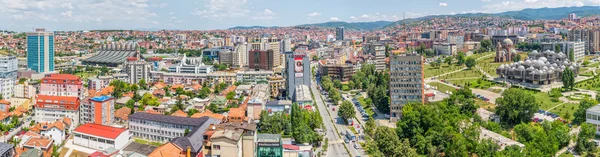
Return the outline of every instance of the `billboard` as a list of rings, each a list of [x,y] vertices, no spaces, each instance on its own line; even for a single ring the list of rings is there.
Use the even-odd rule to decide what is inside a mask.
[[[295,57],[294,60],[294,67],[295,77],[303,77],[303,69],[304,71],[303,66],[304,68],[303,63],[303,58],[301,57]]]

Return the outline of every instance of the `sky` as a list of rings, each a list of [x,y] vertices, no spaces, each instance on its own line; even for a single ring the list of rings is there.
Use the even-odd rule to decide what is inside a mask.
[[[383,20],[390,21],[402,20],[403,14],[407,18],[420,17],[430,15],[444,15],[481,12],[486,13],[495,13],[507,11],[521,10],[527,8],[578,6],[600,6],[600,0],[0,0],[0,30],[23,31],[30,31],[36,28],[45,28],[52,31],[87,30],[100,29],[118,29],[155,30],[159,29],[198,30],[226,29],[236,26],[289,26],[312,23],[319,23],[331,21],[362,22]]]

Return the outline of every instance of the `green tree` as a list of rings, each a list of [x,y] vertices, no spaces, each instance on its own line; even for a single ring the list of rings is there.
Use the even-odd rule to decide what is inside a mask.
[[[575,85],[575,77],[573,73],[573,70],[572,72],[568,66],[563,72],[562,75],[561,80],[562,78],[563,87],[568,90],[573,90],[573,88]]]
[[[560,45],[558,44],[556,44],[555,47],[555,52],[562,52],[562,49]]]
[[[145,79],[141,79],[138,83],[141,88],[145,90],[149,88],[148,87],[146,83]]]
[[[341,89],[342,88],[342,84],[341,84],[340,80],[334,80],[333,83],[335,88]]]
[[[466,60],[466,56],[465,55],[463,52],[458,52],[457,56],[456,57],[458,66],[459,65],[460,65],[464,64]]]
[[[521,55],[516,54],[518,55],[514,56],[513,61],[516,62],[522,61],[521,60]]]
[[[375,137],[374,135],[374,141],[376,141],[376,145],[380,149],[378,150],[386,156],[403,157],[414,157],[418,156],[418,155],[414,149],[410,147],[410,145],[407,140],[402,141],[399,139],[396,133],[393,129],[383,126],[381,126],[376,129]]]
[[[485,50],[490,51],[492,48],[492,44],[491,40],[487,39],[485,39],[481,41],[481,47],[487,49]]]
[[[343,101],[339,108],[338,115],[340,117],[344,119],[344,121],[347,121],[355,117],[356,112],[351,102],[349,101]]]
[[[593,138],[594,138],[596,130],[596,129],[595,125],[590,124],[586,123],[582,123],[580,126],[580,131],[578,135],[577,142],[575,149],[579,154],[582,154],[586,152],[592,152],[596,151],[596,144],[592,141],[588,141]]]
[[[573,62],[575,62],[574,50],[572,49],[573,48],[569,49],[569,59]]]
[[[476,60],[472,57],[468,57],[468,58],[465,63],[466,66],[470,69],[476,65],[477,64]]]
[[[227,92],[226,99],[231,100],[233,100],[236,94],[235,91],[232,91],[228,93]]]
[[[449,65],[453,64],[452,63],[452,57],[445,57],[444,59],[444,63],[448,64]]]
[[[582,123],[586,121],[586,110],[596,105],[598,103],[592,100],[587,99],[585,100],[580,101],[579,106],[579,108],[575,111],[573,115],[574,119],[573,118],[573,123],[577,125]]]
[[[333,101],[333,103],[337,105],[342,99],[340,94],[337,90],[337,89],[332,88],[328,94],[329,94],[329,98]]]
[[[53,147],[52,150],[51,156],[54,157],[59,157],[60,153],[58,150],[58,146],[51,146]]]
[[[369,117],[365,124],[364,129],[365,133],[369,136],[374,136],[374,134],[376,130],[375,130],[377,126],[376,125],[374,119],[371,117]]]
[[[184,132],[184,136],[187,136],[190,132],[190,131],[187,127]]]
[[[205,87],[201,87],[203,88],[199,91],[198,96],[203,99],[208,97],[211,92],[210,88],[206,86],[203,86]]]
[[[513,126],[517,124],[525,122],[529,122],[533,116],[539,109],[539,105],[536,101],[534,96],[519,89],[514,88],[510,88],[503,93],[501,97],[496,100],[497,107],[496,108],[496,113],[500,118],[502,123],[509,126]]]

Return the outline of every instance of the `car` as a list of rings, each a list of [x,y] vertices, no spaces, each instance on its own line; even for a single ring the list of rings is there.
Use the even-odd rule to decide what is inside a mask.
[[[332,111],[335,111],[335,108],[332,108]]]
[[[354,144],[354,148],[357,149],[358,149],[358,145],[356,144]]]

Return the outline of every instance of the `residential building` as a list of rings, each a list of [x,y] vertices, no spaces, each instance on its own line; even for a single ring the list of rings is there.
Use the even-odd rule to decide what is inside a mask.
[[[14,97],[21,98],[26,98],[30,99],[34,98],[37,92],[36,93],[36,88],[33,86],[28,84],[28,82],[27,81],[22,84],[18,84],[14,86]]]
[[[38,95],[36,99],[35,110],[35,114],[34,118],[36,122],[53,122],[62,119],[64,116],[73,120],[73,125],[77,125],[79,120],[79,114],[80,100],[78,97],[62,96]]]
[[[437,52],[437,54],[444,55],[454,55],[456,54],[458,50],[457,51],[457,46],[456,44],[446,43],[434,43],[433,46],[433,50]]]
[[[339,41],[343,41],[344,39],[344,27],[339,27],[337,28],[336,29],[336,40]]]
[[[393,55],[390,58],[390,78],[389,82],[390,102],[390,120],[395,121],[402,117],[402,107],[406,104],[410,102],[415,102],[424,103],[424,86],[423,63],[424,61],[422,56],[415,54],[406,54],[405,56]]]
[[[31,127],[30,130],[43,136],[52,138],[52,141],[53,139],[55,145],[59,145],[63,143],[64,139],[65,141],[67,136],[66,132],[71,131],[71,125],[72,119],[66,117],[53,122],[44,122],[38,123]]]
[[[220,130],[214,132],[210,139],[212,148],[211,151],[211,156],[218,157],[242,157],[242,138],[243,131],[239,130]]]
[[[140,138],[152,141],[164,141],[162,142],[170,141],[175,138],[184,136],[185,130],[192,131],[200,127],[207,126],[211,124],[216,124],[220,122],[220,121],[207,117],[196,118],[182,117],[171,116],[159,114],[155,114],[143,112],[137,112],[129,116],[128,125],[131,132],[134,137]]]
[[[46,32],[45,29],[36,29],[35,32],[26,32],[27,38],[27,68],[32,70],[38,73],[43,73],[54,72],[54,62],[55,64],[54,57],[54,32]]]
[[[98,124],[88,123],[90,124],[84,124],[76,128],[73,132],[74,136],[73,140],[73,144],[81,146],[95,149],[102,150],[109,148],[122,149],[128,144],[131,139],[131,135],[129,130],[125,128],[121,128],[109,126]]]
[[[268,101],[265,105],[266,109],[268,113],[275,113],[282,112],[286,114],[291,114],[291,108],[292,102],[289,100],[275,100],[271,101]]]
[[[255,157],[283,157],[283,148],[282,144],[281,135],[279,134],[257,134],[256,141],[256,151]]]
[[[178,64],[170,66],[168,70],[172,73],[176,73],[197,74],[209,74],[216,70],[214,70],[213,66],[209,66],[205,65],[202,62],[201,58],[189,58],[189,60],[185,53],[182,59]]]
[[[276,97],[281,96],[279,92],[281,90],[285,90],[285,87],[286,79],[279,75],[273,75],[275,76],[268,77],[269,89],[271,89],[270,94],[271,92],[271,97]]]
[[[245,43],[238,43],[235,49],[237,57],[234,57],[233,64],[232,66],[234,67],[238,67],[239,68],[244,67],[248,65],[248,48],[247,43],[243,42]]]
[[[14,157],[16,154],[16,152],[13,144],[4,143],[0,143],[0,157]]]
[[[386,56],[385,55],[385,46],[380,43],[366,43],[364,44],[363,45],[363,53],[365,54],[369,54],[376,57],[375,58],[374,61],[376,70],[379,71],[383,71],[386,67],[385,60]]]
[[[16,85],[17,77],[18,61],[16,57],[11,55],[0,55],[0,94],[4,99],[8,99],[12,97],[13,95],[13,87]]]
[[[548,50],[556,52],[561,52],[565,54],[571,61],[578,61],[584,59],[585,55],[585,51],[584,42],[565,41],[563,42],[551,42],[541,43],[542,49],[544,51]],[[573,53],[573,58],[570,57],[571,50]],[[560,46],[560,50],[557,50],[557,44],[559,48]]]
[[[261,82],[268,82],[268,78],[270,77],[275,73],[272,71],[238,71],[236,74],[237,80],[238,82],[254,84]]]
[[[214,72],[207,74],[199,74],[177,73],[165,72],[155,71],[151,71],[152,81],[150,82],[156,82],[163,81],[167,84],[196,84],[206,82],[217,84],[223,82],[227,84],[233,84],[237,82],[237,78],[236,73],[226,72]]]
[[[234,65],[234,60],[239,61],[237,51],[225,50],[221,51],[219,51],[219,59],[218,57],[219,64],[222,64],[232,66]]]
[[[276,52],[272,50],[250,50],[248,54],[248,65],[250,70],[257,70],[255,71],[264,70],[273,70],[273,68],[277,66],[274,61],[280,56],[275,54],[277,53]]]
[[[114,113],[115,113],[114,105],[115,101],[112,96],[97,96],[89,99],[85,99],[80,108],[80,122],[83,124],[91,123],[103,125],[110,125],[115,119]]]
[[[323,64],[319,64],[319,71],[321,76],[328,76],[333,80],[339,80],[343,82],[348,81],[349,81],[353,74],[354,74],[354,70],[352,66],[348,65],[341,65]],[[323,62],[318,62],[321,63]]]
[[[464,41],[464,36],[462,35],[448,35],[447,40],[448,43],[450,44],[454,44],[457,48],[458,49],[463,49],[464,42],[465,40]]]
[[[590,50],[590,47],[594,47],[596,45],[590,45],[596,43],[596,41],[594,41],[594,38],[598,38],[599,37],[595,36],[597,31],[589,29],[583,28],[574,28],[568,31],[568,41],[579,42],[583,42],[584,46],[584,49],[589,50]]]
[[[41,80],[40,85],[40,90],[39,95],[59,96],[74,97],[82,98],[85,92],[83,88],[83,84],[81,79],[75,75],[67,74],[48,74]]]
[[[286,89],[287,93],[286,97],[291,100],[294,96],[296,89],[295,89],[298,85],[302,85],[311,86],[311,76],[312,76],[310,68],[310,63],[309,58],[307,54],[302,52],[286,52],[286,61],[287,61],[285,73],[286,77]]]
[[[137,60],[137,58],[131,57],[130,57],[126,63],[125,61],[123,72],[129,76],[129,80],[127,82],[131,84],[135,84],[139,83],[142,79],[148,82],[150,79],[149,73],[152,69],[152,66],[150,62],[148,62],[141,60]]]
[[[260,114],[265,107],[266,102],[268,101],[269,95],[266,93],[261,91],[259,92],[255,92],[251,97],[247,104],[248,104],[247,109],[247,114],[249,118],[257,120],[258,119],[260,119]],[[255,89],[256,91],[256,86]]]
[[[594,53],[596,54],[600,53],[600,28],[592,30],[589,31],[589,38],[587,42],[586,43],[590,47],[586,47],[586,51],[590,53]]]
[[[170,142],[167,142],[167,143],[153,150],[147,157],[186,157],[187,154],[185,150],[187,150],[188,149],[181,148],[174,144]]]
[[[23,154],[27,154],[28,151],[32,150],[37,151],[39,157],[51,157],[52,155],[54,145],[53,144],[53,140],[48,137],[40,136],[33,136],[23,143],[22,148],[24,152],[21,156],[26,156]]]

